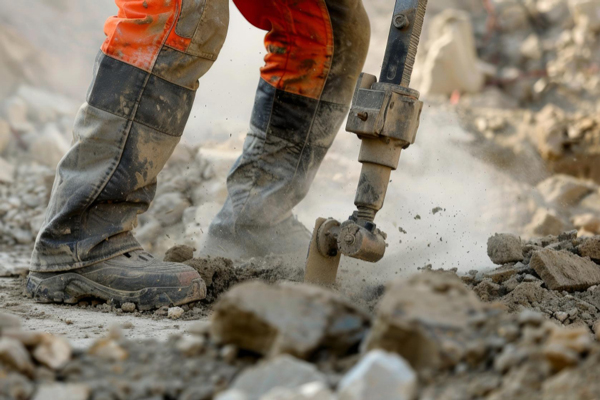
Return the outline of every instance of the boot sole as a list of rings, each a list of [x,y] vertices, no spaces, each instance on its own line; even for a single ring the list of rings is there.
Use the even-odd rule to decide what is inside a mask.
[[[189,286],[176,287],[146,288],[136,291],[123,291],[101,285],[76,273],[66,273],[45,279],[29,276],[27,281],[26,290],[29,297],[40,303],[52,303],[77,304],[81,299],[95,298],[107,301],[111,301],[118,307],[125,303],[134,303],[139,311],[146,311],[166,306],[177,306],[200,300],[206,297],[206,286],[201,279],[193,280]]]

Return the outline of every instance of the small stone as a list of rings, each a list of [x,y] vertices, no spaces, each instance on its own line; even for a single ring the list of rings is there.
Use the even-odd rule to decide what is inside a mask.
[[[215,397],[215,400],[248,400],[248,398],[245,394],[245,393],[239,390],[228,390],[225,392],[223,392],[219,394]]]
[[[221,349],[220,354],[221,358],[226,362],[230,364],[234,362],[238,354],[238,349],[236,346],[232,345],[226,345]]]
[[[515,235],[507,234],[496,234],[488,239],[487,246],[488,255],[493,262],[500,265],[524,260],[522,248],[521,239]]]
[[[302,386],[296,389],[291,389],[275,388],[260,399],[262,400],[337,400],[337,398],[326,385],[320,382],[314,382]]]
[[[135,312],[136,308],[136,305],[133,303],[128,303],[130,302],[122,304],[121,309],[124,311],[122,312],[131,313]]]
[[[579,360],[579,355],[574,351],[563,346],[555,344],[551,344],[545,346],[543,350],[543,354],[550,363],[555,371],[560,371],[565,368],[573,366],[578,364]]]
[[[178,350],[188,357],[195,356],[201,354],[205,351],[206,347],[206,339],[201,336],[192,336],[188,337],[185,337],[178,341],[176,346]]]
[[[562,323],[568,319],[569,315],[568,313],[560,311],[561,312],[555,312],[554,317],[559,321]]]
[[[417,374],[404,359],[397,355],[379,350],[375,350],[369,353],[351,370],[342,379],[338,387],[339,400],[409,400],[415,398],[417,386]]]
[[[506,281],[502,283],[503,288],[505,289],[507,293],[509,293],[515,290],[516,288],[520,283],[517,277],[516,276],[512,276],[511,278]]]
[[[536,282],[541,280],[530,274],[526,274],[523,278],[523,282]]]
[[[576,239],[578,235],[578,231],[576,230],[577,229],[569,231],[560,233],[558,236],[558,241],[560,242],[567,241],[571,241]]]
[[[525,309],[520,313],[518,317],[518,321],[521,325],[525,325],[540,326],[544,322],[544,318],[542,314],[529,309]]]
[[[39,388],[34,397],[33,400],[47,400],[51,399],[70,400],[86,400],[90,398],[91,390],[87,385],[72,383],[52,383],[50,384],[42,384]]]
[[[484,280],[476,286],[473,290],[479,297],[483,301],[488,302],[493,300],[499,297],[502,290],[501,286],[488,280]]]
[[[171,307],[173,308],[169,308],[168,311],[167,317],[170,319],[176,320],[181,318],[183,316],[184,312],[184,311],[182,308],[178,307]]]
[[[59,370],[71,360],[72,353],[72,349],[68,341],[60,337],[52,335],[43,335],[41,341],[37,346],[32,353],[33,357],[40,363],[53,370]]]
[[[100,339],[93,344],[88,351],[89,355],[95,356],[108,361],[123,361],[129,357],[128,352],[119,345],[115,339],[108,337],[110,338],[106,338]]]
[[[166,262],[171,262],[182,263],[189,260],[193,259],[196,249],[190,246],[184,245],[178,245],[180,246],[175,246],[171,248],[166,252],[164,260]]]
[[[245,394],[248,400],[258,400],[263,396],[275,388],[280,388],[295,389],[307,384],[317,382],[327,384],[327,377],[319,371],[314,365],[297,359],[288,355],[280,355],[276,357],[244,371],[237,377],[229,389],[240,391]]]

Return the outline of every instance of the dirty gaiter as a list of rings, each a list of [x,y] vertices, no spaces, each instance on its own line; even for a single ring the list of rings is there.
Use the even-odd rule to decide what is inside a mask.
[[[232,239],[239,243],[246,242],[254,230],[267,230],[291,217],[293,208],[305,197],[321,163],[341,126],[353,94],[354,88],[365,60],[370,38],[370,25],[361,0],[331,0],[273,1],[274,6],[258,15],[253,7],[244,8],[248,0],[237,0],[238,6],[251,22],[268,31],[265,42],[268,51],[258,87],[250,128],[241,156],[234,165],[228,177],[227,186],[229,195],[225,205],[211,225],[210,232],[212,236]]]
[[[38,236],[32,258],[32,271],[65,271],[90,265],[141,247],[131,233],[137,222],[137,215],[147,210],[155,194],[158,175],[178,143],[190,113],[200,77],[205,74],[216,59],[225,39],[229,17],[227,0],[200,1],[196,0],[148,0],[144,1],[116,0],[120,13],[106,22],[105,31],[108,36],[97,59],[93,82],[88,93],[87,101],[79,111],[74,127],[74,145],[59,164],[45,222]]]

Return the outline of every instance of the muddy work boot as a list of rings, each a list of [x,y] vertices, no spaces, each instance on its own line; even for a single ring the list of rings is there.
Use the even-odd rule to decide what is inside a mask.
[[[25,290],[29,296],[42,303],[61,303],[74,304],[85,298],[95,298],[107,301],[111,300],[118,306],[128,302],[136,304],[137,308],[142,311],[168,306],[176,306],[204,299],[206,295],[206,286],[197,272],[192,268],[182,264],[164,262],[156,260],[152,255],[143,251],[133,251],[100,263],[74,270],[63,272],[30,272]]]
[[[294,217],[290,217],[280,223],[272,227],[258,226],[241,226],[234,232],[222,228],[215,224],[210,229],[201,251],[201,256],[224,257],[236,259],[242,258],[263,257],[271,255],[284,256],[291,261],[302,260],[306,258],[308,248],[311,238],[311,232],[300,222]]]

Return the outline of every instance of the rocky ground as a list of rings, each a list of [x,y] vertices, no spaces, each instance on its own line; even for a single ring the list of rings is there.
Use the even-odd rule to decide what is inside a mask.
[[[215,399],[219,400],[600,399],[600,162],[600,79],[600,1],[594,0],[431,0],[414,82],[427,102],[418,144],[407,151],[390,187],[387,203],[377,222],[390,235],[387,259],[376,267],[344,261],[336,287],[326,289],[302,285],[302,267],[279,258],[240,260],[194,258],[209,223],[226,197],[225,175],[239,153],[243,137],[227,130],[214,142],[183,142],[160,175],[157,196],[149,212],[140,217],[136,235],[149,252],[196,267],[207,284],[208,297],[198,303],[140,313],[132,303],[119,305],[88,299],[75,306],[38,305],[22,294],[32,244],[43,220],[57,164],[69,146],[71,125],[79,103],[59,93],[58,74],[40,74],[55,62],[29,41],[36,36],[16,37],[7,14],[0,18],[0,70],[11,83],[0,90],[0,399]],[[318,216],[344,217],[350,210],[358,174],[355,138],[341,134],[318,175],[311,195],[297,211],[307,225]],[[372,49],[365,71],[378,70],[388,26],[389,1],[375,0],[365,4],[374,21]],[[81,10],[68,0],[45,5],[61,12]],[[89,30],[76,46],[88,48]],[[14,2],[10,16],[26,11]],[[34,18],[41,27],[45,22],[43,12]],[[72,36],[66,24],[57,34]],[[96,12],[113,6],[98,2]],[[68,94],[84,91],[72,84]]]

